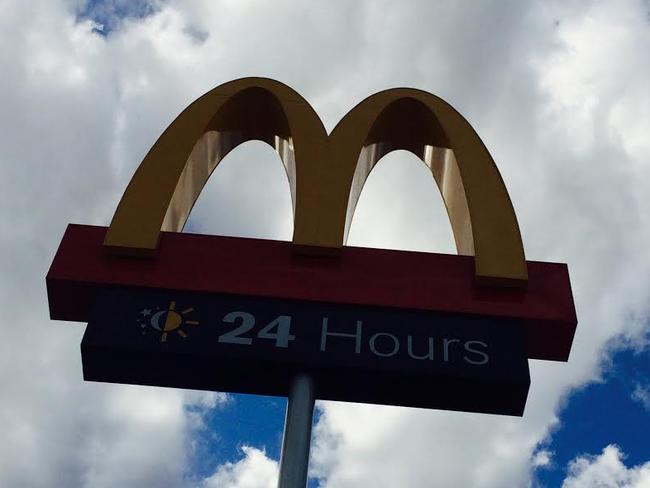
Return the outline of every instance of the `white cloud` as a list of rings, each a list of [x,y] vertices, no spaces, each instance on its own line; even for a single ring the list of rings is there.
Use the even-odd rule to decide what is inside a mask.
[[[576,458],[569,466],[569,473],[561,488],[645,488],[650,486],[650,462],[637,466],[628,468],[622,461],[624,456],[616,445],[608,445],[599,456],[584,456]]]
[[[542,449],[534,454],[532,461],[532,465],[537,468],[548,467],[552,464],[553,452],[546,450]]]
[[[648,385],[644,385],[639,383],[637,383],[632,393],[632,399],[638,402],[650,413],[650,388]]]
[[[243,446],[242,449],[244,456],[242,459],[234,463],[229,462],[221,465],[215,473],[204,480],[201,486],[204,488],[274,488],[277,486],[278,466],[277,462],[268,458],[264,452],[249,446]]]
[[[74,22],[78,2],[9,1],[0,5],[0,173],[6,186],[0,196],[1,305],[4,315],[0,360],[4,381],[0,419],[7,441],[0,446],[0,486],[102,486],[110,482],[127,486],[183,486],[193,431],[201,426],[201,411],[219,405],[217,399],[172,391],[82,383],[78,348],[82,327],[73,324],[49,323],[43,278],[67,222],[106,224],[134,169],[165,126],[190,101],[219,83],[246,75],[271,76],[290,84],[312,102],[330,129],[358,100],[380,89],[406,84],[440,94],[468,117],[495,157],[517,210],[529,259],[569,262],[580,324],[569,364],[531,362],[533,384],[524,419],[381,407],[326,403],[315,436],[313,471],[328,486],[429,486],[433,483],[473,487],[524,486],[539,461],[538,447],[557,424],[556,408],[569,389],[596,376],[603,347],[617,334],[639,339],[648,315],[650,216],[646,196],[650,181],[648,62],[650,43],[646,5],[634,0],[579,2],[427,2],[269,2],[168,2],[148,18],[124,22],[106,38],[93,33],[92,21]],[[201,231],[287,238],[290,233],[289,200],[279,161],[253,143],[223,163],[194,211],[194,224]],[[402,199],[405,191],[424,196],[426,187],[421,171],[401,171],[414,161],[395,154],[378,169],[400,184],[369,183],[352,230],[354,243],[449,251],[450,235],[445,223],[438,196],[427,201]],[[261,468],[270,476],[272,462],[250,447],[243,460],[218,470],[231,481]]]

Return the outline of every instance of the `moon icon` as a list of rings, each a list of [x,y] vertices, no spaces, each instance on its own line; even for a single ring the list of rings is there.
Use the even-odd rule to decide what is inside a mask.
[[[162,332],[168,332],[177,329],[181,324],[183,319],[180,314],[172,310],[162,310],[152,315],[150,322],[152,327]]]

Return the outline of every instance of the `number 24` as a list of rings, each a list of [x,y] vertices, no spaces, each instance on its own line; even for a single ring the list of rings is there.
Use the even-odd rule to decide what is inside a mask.
[[[223,322],[234,324],[239,324],[236,328],[219,336],[218,342],[223,343],[251,345],[254,339],[242,335],[251,330],[255,324],[255,317],[251,314],[246,312],[236,311],[224,315]],[[263,339],[274,339],[276,347],[287,348],[290,341],[294,340],[295,336],[290,333],[291,320],[291,316],[281,315],[262,328],[257,334],[257,337]]]

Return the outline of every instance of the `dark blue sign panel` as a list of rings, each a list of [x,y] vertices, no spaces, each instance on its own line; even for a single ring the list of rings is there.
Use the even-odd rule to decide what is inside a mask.
[[[298,372],[306,372],[314,376],[318,398],[323,399],[517,415],[522,415],[530,382],[522,328],[514,321],[466,315],[253,297],[131,288],[118,288],[104,292],[90,320],[81,345],[85,380],[288,396],[290,380]]]

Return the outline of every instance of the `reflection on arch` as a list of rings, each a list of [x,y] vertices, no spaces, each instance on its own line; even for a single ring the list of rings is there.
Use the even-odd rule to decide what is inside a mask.
[[[348,245],[355,246],[391,249],[400,249],[424,252],[455,253],[456,247],[444,203],[429,169],[414,155],[404,150],[396,150],[381,158],[368,176],[356,206],[347,237]]]
[[[293,227],[293,215],[290,189],[284,168],[276,152],[266,144],[256,140],[251,140],[241,144],[222,159],[205,185],[186,222],[184,232],[290,241]]]
[[[439,188],[446,206],[459,254],[474,255],[474,243],[468,206],[457,163],[453,151],[445,149],[450,147],[450,143],[445,132],[431,110],[418,100],[411,98],[400,98],[388,104],[378,115],[369,129],[354,173],[347,207],[345,232],[347,236],[357,203],[366,180],[378,161],[391,152],[398,150],[405,150],[420,158],[430,170]]]
[[[290,182],[292,200],[295,208],[295,163],[288,122],[278,100],[269,91],[253,86],[235,94],[222,105],[208,125],[207,129],[195,144],[182,171],[163,221],[162,230],[178,231],[182,230],[192,208],[211,174],[222,160],[234,149],[247,141],[258,140],[266,143],[277,151],[281,159]]]

